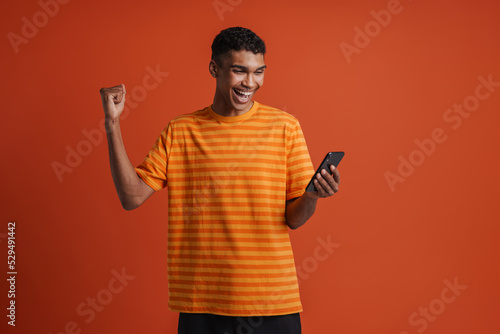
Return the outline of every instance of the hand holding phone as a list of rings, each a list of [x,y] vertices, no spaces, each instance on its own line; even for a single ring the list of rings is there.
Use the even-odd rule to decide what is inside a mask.
[[[312,192],[316,191],[316,189],[314,185],[314,179],[316,179],[316,176],[319,172],[321,175],[321,169],[325,169],[331,176],[332,174],[330,167],[331,165],[335,166],[335,169],[337,167],[344,156],[344,152],[330,152],[328,153],[327,153],[321,164],[318,168],[316,172],[312,177],[306,188],[307,193],[308,192]]]

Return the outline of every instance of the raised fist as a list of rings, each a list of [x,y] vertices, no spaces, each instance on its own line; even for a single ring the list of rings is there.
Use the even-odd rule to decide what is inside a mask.
[[[125,102],[126,89],[124,84],[108,88],[101,88],[100,90],[101,98],[106,119],[113,120],[113,121],[117,120],[123,111]]]

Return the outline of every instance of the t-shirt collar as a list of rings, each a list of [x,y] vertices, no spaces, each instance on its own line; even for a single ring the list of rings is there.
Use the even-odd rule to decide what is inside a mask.
[[[211,104],[208,108],[209,115],[220,122],[240,122],[245,120],[252,116],[256,111],[258,108],[259,104],[257,101],[253,101],[253,105],[250,110],[241,115],[235,116],[224,116],[217,114],[213,109]]]

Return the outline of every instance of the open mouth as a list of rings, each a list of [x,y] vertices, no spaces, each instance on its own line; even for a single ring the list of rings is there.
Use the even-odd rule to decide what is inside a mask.
[[[236,98],[237,102],[242,103],[246,103],[249,101],[252,94],[252,92],[249,92],[238,90],[234,88],[233,87],[233,91]]]

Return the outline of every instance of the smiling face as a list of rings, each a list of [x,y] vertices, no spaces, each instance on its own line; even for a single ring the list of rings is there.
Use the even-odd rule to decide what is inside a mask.
[[[264,73],[266,66],[264,62],[264,55],[260,53],[255,54],[249,51],[243,50],[239,51],[232,51],[226,56],[222,58],[222,66],[218,66],[214,60],[210,61],[209,69],[211,74],[216,78],[216,90],[213,105],[213,110],[217,113],[224,116],[238,116],[250,110],[253,105],[252,99],[258,89],[263,86],[264,78]]]

